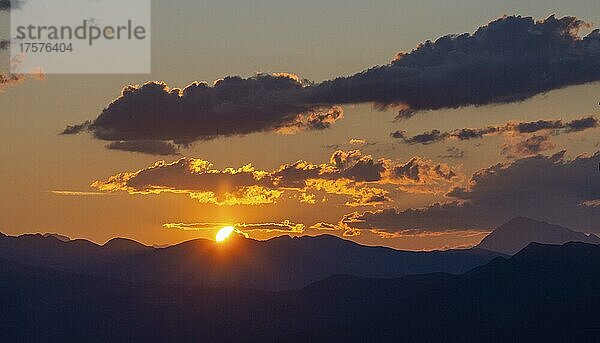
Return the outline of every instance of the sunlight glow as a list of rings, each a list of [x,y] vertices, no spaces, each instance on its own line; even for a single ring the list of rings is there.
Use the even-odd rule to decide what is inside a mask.
[[[231,234],[235,231],[235,228],[232,226],[228,226],[221,228],[217,233],[215,238],[217,242],[222,242],[228,238],[229,238]]]

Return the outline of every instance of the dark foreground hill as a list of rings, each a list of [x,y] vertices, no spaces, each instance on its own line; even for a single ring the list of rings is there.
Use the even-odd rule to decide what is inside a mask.
[[[483,239],[477,247],[483,249],[500,252],[509,255],[513,255],[525,247],[532,242],[547,244],[563,244],[569,242],[582,242],[594,244],[600,244],[600,238],[593,234],[587,234],[571,230],[567,228],[524,217],[517,217],[497,228],[493,232]]]
[[[500,258],[462,275],[436,274],[409,276],[397,279],[372,279],[342,276],[332,277],[301,289],[281,292],[254,291],[239,289],[211,289],[153,284],[136,284],[89,276],[76,275],[0,260],[0,322],[4,341],[84,342],[228,342],[233,341],[288,342],[502,342],[597,341],[600,337],[600,247],[582,243],[569,243],[563,246],[532,244],[508,260]]]
[[[406,275],[436,272],[461,273],[486,263],[502,254],[479,249],[454,250],[430,252],[409,252],[380,247],[368,247],[332,236],[290,238],[286,236],[264,241],[257,241],[236,236],[221,245],[210,240],[198,239],[165,248],[152,248],[127,239],[114,239],[101,246],[85,240],[62,241],[53,236],[27,235],[15,237],[1,235],[0,240],[0,258],[19,263],[50,268],[67,272],[107,277],[134,282],[155,282],[213,287],[236,287],[273,290],[298,288],[337,274],[343,274],[368,277],[393,278]]]

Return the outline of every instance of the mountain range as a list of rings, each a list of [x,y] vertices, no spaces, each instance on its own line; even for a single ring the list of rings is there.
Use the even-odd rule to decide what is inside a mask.
[[[41,267],[28,266],[0,259],[0,319],[4,341],[87,342],[194,342],[233,341],[256,342],[365,342],[439,342],[504,342],[511,341],[534,342],[595,341],[600,337],[600,317],[597,310],[600,305],[600,246],[583,243],[568,243],[560,247],[533,243],[510,258],[499,257],[482,266],[460,275],[437,273],[389,279],[337,276],[330,277],[300,289],[276,292],[231,288],[214,288],[126,282],[102,277],[67,273]]]
[[[460,274],[487,263],[497,257],[512,255],[532,242],[555,244],[577,241],[598,244],[600,238],[520,216],[495,229],[475,248],[442,251],[416,252],[365,246],[330,235],[295,237],[284,236],[264,241],[258,241],[238,236],[231,237],[225,244],[218,244],[211,240],[197,239],[162,248],[150,247],[129,239],[115,238],[101,245],[82,239],[73,240],[59,234],[27,234],[15,237],[0,234],[0,259],[72,273],[106,277],[129,282],[151,282],[208,287],[233,287],[269,290],[282,290],[299,288],[335,275],[349,275],[373,278],[396,278],[401,276],[439,272],[454,274]]]
[[[218,244],[211,240],[197,239],[164,248],[156,248],[143,245],[134,241],[120,238],[113,239],[101,246],[86,240],[70,240],[58,239],[54,236],[35,235],[0,236],[0,259],[67,272],[108,277],[129,282],[154,282],[212,287],[237,287],[270,290],[281,290],[298,288],[334,275],[343,274],[367,277],[396,278],[405,275],[437,272],[462,273],[504,254],[479,249],[471,249],[425,252],[410,252],[381,247],[369,247],[328,235],[313,237],[280,237],[264,241],[257,241],[239,236],[231,237],[225,244]]]
[[[600,317],[597,313],[600,303],[600,245],[574,241],[597,242],[598,237],[526,218],[516,218],[496,229],[474,249],[425,252],[411,252],[379,247],[368,247],[331,236],[289,238],[281,237],[262,242],[235,236],[222,245],[202,238],[163,248],[149,247],[128,239],[116,238],[101,246],[86,240],[73,240],[57,234],[0,235],[0,324],[3,341],[86,342],[123,342],[127,341],[180,342],[214,341],[277,342],[387,342],[392,341],[415,342],[597,341],[600,336]]]

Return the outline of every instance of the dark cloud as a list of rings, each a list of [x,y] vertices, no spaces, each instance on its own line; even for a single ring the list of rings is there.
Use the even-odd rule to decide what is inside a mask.
[[[451,147],[447,149],[445,154],[439,155],[438,157],[442,158],[446,158],[461,159],[465,157],[465,151],[456,147]]]
[[[594,128],[599,126],[598,120],[594,117],[588,117],[586,118],[578,119],[571,121],[568,125],[568,130],[573,132],[580,131],[590,128]]]
[[[116,141],[109,143],[106,147],[112,150],[119,150],[131,152],[137,152],[149,154],[154,155],[158,155],[169,156],[180,155],[179,148],[175,145],[169,142],[159,141]]]
[[[449,181],[456,177],[457,175],[452,169],[445,167],[441,164],[432,165],[429,161],[416,157],[414,157],[405,164],[398,165],[394,165],[391,169],[392,178],[408,179],[417,182],[422,182],[431,178]]]
[[[519,216],[526,216],[551,222],[577,229],[598,232],[600,219],[600,175],[598,169],[600,161],[600,151],[591,156],[580,156],[573,159],[567,159],[563,152],[550,156],[537,156],[520,159],[508,164],[500,164],[481,170],[473,175],[468,187],[454,188],[447,196],[456,199],[447,203],[438,203],[426,207],[403,210],[390,209],[349,214],[343,218],[342,223],[356,229],[377,229],[392,232],[411,229],[412,230],[432,231],[478,229],[484,231],[497,226],[510,219]]]
[[[92,122],[68,127],[64,133],[71,134],[89,130],[97,139],[116,141],[141,140],[160,140],[186,143],[223,136],[240,135],[264,131],[292,132],[297,130],[326,128],[342,116],[341,109],[332,106],[343,104],[374,103],[378,109],[398,105],[402,108],[399,116],[408,117],[419,111],[520,101],[541,93],[572,85],[600,80],[600,31],[596,30],[582,39],[577,32],[588,24],[573,17],[556,18],[552,16],[539,22],[529,17],[508,16],[489,23],[472,34],[450,35],[439,38],[434,42],[428,40],[409,53],[401,53],[389,64],[372,68],[351,76],[313,84],[292,75],[260,75],[250,78],[228,77],[211,86],[204,83],[194,83],[183,90],[171,89],[161,82],[150,82],[142,86],[129,86]]]
[[[427,41],[409,53],[402,53],[390,64],[373,68],[349,77],[343,77],[317,85],[313,90],[314,98],[321,103],[352,103],[373,102],[383,107],[399,104],[406,106],[407,110],[401,111],[400,116],[409,117],[417,111],[520,101],[541,93],[570,85],[600,80],[600,31],[596,30],[582,39],[578,36],[579,29],[590,26],[574,17],[565,17],[558,19],[553,16],[537,22],[530,17],[506,16],[481,27],[473,34],[450,35],[439,38],[435,42]]]
[[[443,133],[436,129],[429,131],[410,137],[407,136],[406,132],[402,131],[397,131],[392,133],[391,136],[394,138],[402,139],[404,143],[411,144],[421,144],[425,145],[444,140],[449,137],[449,133]]]
[[[328,127],[343,115],[340,108],[306,103],[303,99],[305,87],[299,79],[289,75],[271,75],[261,74],[251,78],[228,77],[210,86],[205,83],[194,83],[183,89],[171,89],[163,82],[150,82],[140,86],[129,86],[123,89],[121,96],[107,106],[101,114],[93,121],[67,127],[63,133],[68,135],[90,130],[96,138],[104,140],[158,140],[173,141],[178,144],[210,139],[220,136],[240,135],[264,131],[276,131],[289,132],[306,129],[323,129]]]
[[[569,121],[559,120],[540,120],[528,122],[518,122],[510,121],[501,125],[489,126],[482,128],[464,128],[443,132],[436,130],[426,132],[410,137],[403,131],[397,131],[390,134],[394,138],[400,139],[407,144],[421,144],[425,145],[450,139],[460,140],[461,141],[482,138],[485,136],[499,134],[511,134],[515,135],[524,134],[529,134],[543,131],[550,132],[557,134],[562,133],[571,133],[599,127],[600,123],[596,117],[591,116],[581,118]]]
[[[501,154],[505,155],[509,158],[522,157],[534,155],[538,154],[542,152],[554,149],[556,146],[549,138],[548,136],[535,135],[521,140],[515,141],[517,142],[511,141],[504,144],[502,148]]]

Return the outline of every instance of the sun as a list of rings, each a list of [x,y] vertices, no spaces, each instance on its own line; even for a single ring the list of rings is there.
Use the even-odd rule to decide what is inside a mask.
[[[217,233],[215,238],[217,242],[222,242],[228,238],[229,238],[231,234],[235,231],[235,228],[232,226],[228,226],[221,228]]]

